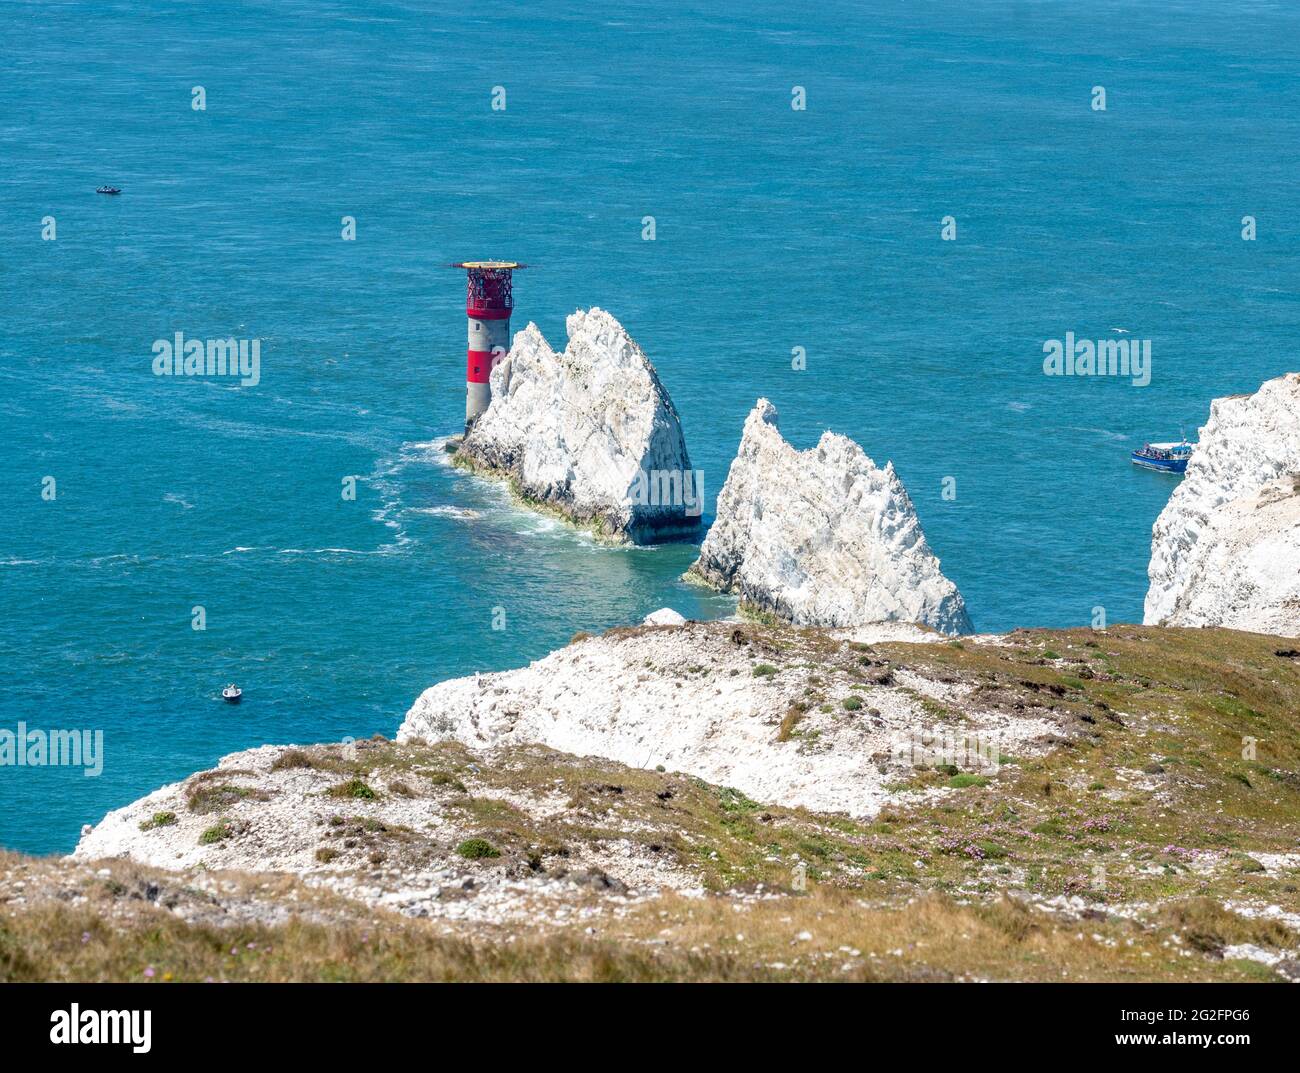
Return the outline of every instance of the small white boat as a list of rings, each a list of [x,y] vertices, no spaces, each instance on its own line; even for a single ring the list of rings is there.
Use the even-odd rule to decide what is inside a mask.
[[[227,703],[238,704],[242,697],[242,689],[233,684],[228,684],[222,691],[222,697]]]

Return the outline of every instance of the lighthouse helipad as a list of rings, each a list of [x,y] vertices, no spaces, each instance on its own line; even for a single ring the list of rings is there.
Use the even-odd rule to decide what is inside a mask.
[[[467,359],[466,432],[489,406],[491,395],[489,379],[492,366],[508,353],[510,344],[510,318],[513,306],[512,272],[528,266],[510,261],[483,260],[454,263],[451,267],[467,270],[467,296],[468,340]]]

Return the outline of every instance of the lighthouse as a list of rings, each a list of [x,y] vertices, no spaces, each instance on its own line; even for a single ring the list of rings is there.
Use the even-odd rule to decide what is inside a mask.
[[[519,263],[504,261],[468,261],[451,265],[467,271],[467,299],[466,310],[468,322],[466,420],[465,427],[467,432],[482,413],[488,409],[491,395],[489,377],[495,362],[508,353],[510,344],[510,318],[513,306],[512,272],[527,266]]]

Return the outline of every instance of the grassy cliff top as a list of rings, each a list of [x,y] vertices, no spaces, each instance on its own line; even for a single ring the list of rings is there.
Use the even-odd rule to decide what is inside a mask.
[[[1287,640],[1227,631],[1118,626],[1107,630],[1021,631],[996,639],[860,645],[821,631],[747,624],[747,638],[776,677],[797,666],[829,683],[853,667],[952,682],[984,708],[1048,716],[1056,728],[1046,748],[1003,757],[996,772],[930,766],[899,771],[891,805],[869,821],[778,807],[679,772],[646,770],[525,745],[478,753],[456,744],[373,743],[350,755],[333,746],[278,750],[268,763],[303,780],[303,800],[333,811],[317,831],[319,870],[291,874],[200,866],[178,873],[127,862],[0,857],[0,979],[756,979],[1261,980],[1300,977],[1300,739],[1300,654]],[[195,776],[184,793],[207,830],[230,821],[232,839],[285,789],[245,776],[246,793],[211,794],[213,779]],[[354,891],[409,883],[423,869],[438,870],[437,911],[423,918],[399,914]],[[380,831],[372,825],[384,803],[338,789],[355,779],[387,796],[398,782],[430,824]],[[457,914],[476,890],[510,894],[526,911],[490,916]],[[925,699],[934,719],[960,733],[965,702]],[[798,710],[774,714],[773,734],[799,735]],[[639,862],[636,881],[619,880],[619,860]],[[809,687],[808,707],[836,700]]]

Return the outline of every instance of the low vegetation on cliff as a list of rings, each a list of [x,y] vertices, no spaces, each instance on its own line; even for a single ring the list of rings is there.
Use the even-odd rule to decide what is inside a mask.
[[[219,778],[197,776],[124,810],[113,830],[135,860],[97,860],[92,837],[73,860],[0,857],[0,976],[10,979],[411,979],[1276,980],[1300,977],[1300,850],[1293,818],[1300,813],[1300,652],[1271,637],[1227,631],[1118,627],[1107,630],[1019,631],[1000,639],[860,645],[814,631],[744,625],[778,680],[798,665],[829,687],[805,698],[807,712],[826,718],[864,718],[874,692],[914,679],[952,684],[950,700],[924,696],[933,718],[960,727],[973,703],[1051,722],[1041,747],[1001,756],[992,772],[943,763],[892,769],[888,801],[875,815],[855,817],[769,803],[681,772],[568,755],[534,744],[474,750],[459,742],[366,742],[357,746],[270,747],[232,757]],[[771,712],[770,736],[799,744],[808,720],[790,717],[789,705]],[[860,689],[829,688],[851,658],[864,675]],[[375,796],[329,792],[353,783],[368,786]],[[201,834],[217,824],[229,833],[207,844]]]

